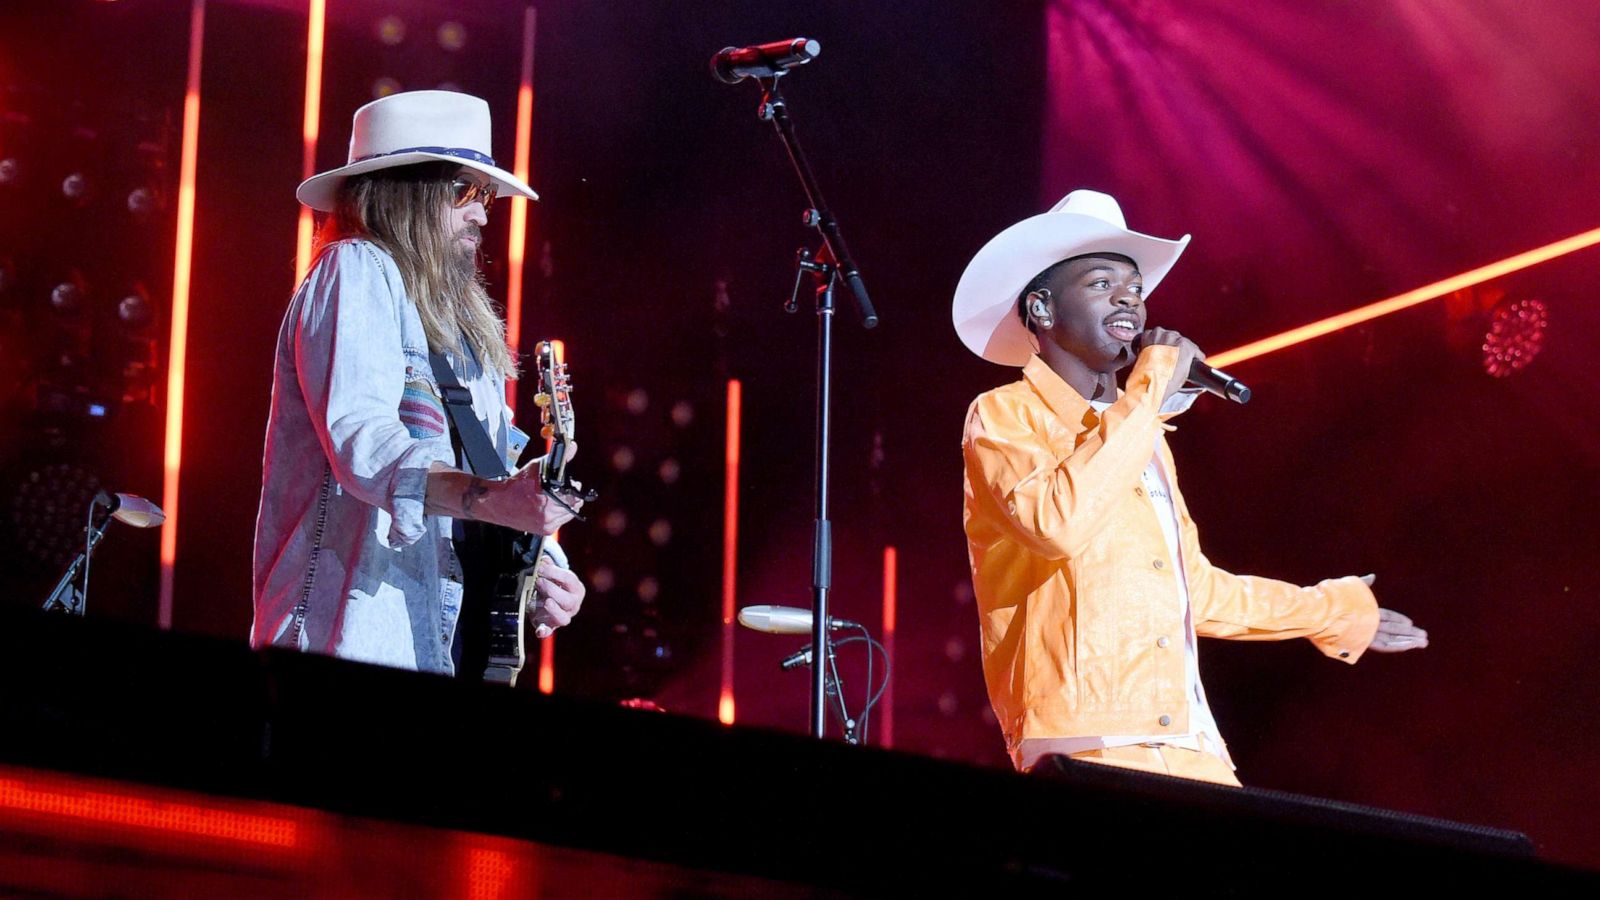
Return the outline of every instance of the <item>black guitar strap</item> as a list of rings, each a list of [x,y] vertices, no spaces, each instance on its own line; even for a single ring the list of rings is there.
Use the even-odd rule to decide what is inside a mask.
[[[487,478],[499,478],[510,474],[504,461],[496,450],[485,428],[474,412],[471,401],[471,391],[459,383],[443,354],[430,351],[429,358],[451,425],[452,434],[465,457],[469,469],[473,474]]]
[[[493,558],[488,546],[487,529],[479,523],[455,520],[455,548],[462,565],[465,588],[451,651],[458,678],[475,681],[482,680],[488,659],[489,615],[485,592],[493,589]],[[504,461],[496,450],[483,424],[473,412],[470,389],[460,384],[442,353],[430,352],[429,359],[449,420],[453,443],[465,458],[468,470],[479,477],[498,478],[509,474]]]

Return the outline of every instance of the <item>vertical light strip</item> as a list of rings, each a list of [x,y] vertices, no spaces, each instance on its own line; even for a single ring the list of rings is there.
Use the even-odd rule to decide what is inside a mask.
[[[160,537],[160,577],[157,619],[161,628],[168,629],[172,623],[174,574],[179,506],[179,476],[181,453],[185,366],[194,230],[194,217],[205,0],[192,0],[188,67],[181,147],[168,371],[162,505],[166,515]]]
[[[554,689],[554,666],[555,634],[553,633],[540,640],[541,651],[538,679],[538,690],[544,694],[552,694]]]
[[[320,103],[325,23],[325,0],[310,0],[308,26],[303,133],[302,180],[312,177],[315,173],[320,117]],[[302,205],[299,214],[295,279],[296,287],[304,278],[310,265],[314,228],[313,210]]]
[[[881,726],[881,745],[887,748],[893,746],[894,706],[893,684],[897,596],[897,549],[893,546],[885,546],[883,561],[883,639],[887,667],[885,688],[881,704],[880,722]]]
[[[1413,306],[1454,292],[1600,243],[1600,227],[1571,237],[1536,248],[1383,300],[1379,301],[1211,356],[1207,362],[1218,368],[1259,356]]]
[[[511,198],[511,214],[508,243],[509,269],[506,304],[507,336],[514,360],[519,355],[523,300],[524,266],[527,239],[528,199],[519,196]],[[531,4],[525,9],[521,77],[518,98],[513,174],[525,184],[530,182],[531,129],[533,106],[533,71],[536,10]],[[508,380],[506,387],[508,404],[515,406],[516,383]]]
[[[738,504],[742,388],[739,380],[731,379],[727,383],[726,406],[725,470],[725,502],[723,540],[722,600],[722,665],[718,717],[723,724],[732,725],[735,720],[734,675],[734,646],[736,603]]]
[[[538,680],[539,692],[546,694],[553,693],[555,681],[554,667],[555,633],[541,640],[540,660]],[[559,367],[564,363],[564,340],[551,340],[555,364]],[[559,542],[559,529],[552,537]],[[548,451],[551,442],[547,438],[546,445]]]

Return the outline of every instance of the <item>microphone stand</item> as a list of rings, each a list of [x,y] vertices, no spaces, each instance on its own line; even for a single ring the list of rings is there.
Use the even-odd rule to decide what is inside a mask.
[[[84,615],[87,596],[87,583],[81,591],[74,583],[81,570],[86,572],[90,558],[112,520],[112,516],[108,513],[98,523],[87,526],[87,541],[85,547],[70,564],[42,606],[43,612],[58,608],[69,614]]]
[[[836,666],[834,643],[830,640],[827,649],[827,667],[831,683],[830,691],[835,699],[839,717],[844,730],[843,737],[846,743],[853,745],[861,743],[857,730],[859,721],[848,714],[844,698],[844,687]]]
[[[803,217],[804,224],[819,231],[823,242],[819,251],[803,248],[798,252],[795,287],[784,309],[790,313],[797,312],[799,291],[808,273],[814,281],[818,324],[815,513],[812,577],[813,609],[813,643],[818,664],[813,664],[810,704],[810,733],[820,739],[826,734],[826,698],[830,665],[819,664],[833,659],[833,647],[828,627],[832,544],[828,514],[832,336],[835,285],[841,277],[850,286],[865,328],[875,328],[878,319],[859,272],[845,244],[838,225],[826,203],[797,138],[785,99],[778,90],[781,73],[758,80],[764,89],[757,117],[773,124],[783,142],[810,205]]]

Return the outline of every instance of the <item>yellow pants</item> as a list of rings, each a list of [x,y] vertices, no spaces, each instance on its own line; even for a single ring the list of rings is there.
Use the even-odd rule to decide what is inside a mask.
[[[1164,746],[1133,745],[1129,746],[1086,751],[1070,755],[1070,759],[1099,764],[1120,767],[1232,786],[1241,786],[1228,764],[1218,756],[1200,751]]]

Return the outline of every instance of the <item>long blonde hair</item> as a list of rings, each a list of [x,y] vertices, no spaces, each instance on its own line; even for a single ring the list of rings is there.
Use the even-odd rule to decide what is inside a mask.
[[[318,234],[318,252],[334,241],[355,236],[371,240],[391,256],[399,268],[406,291],[417,308],[432,351],[462,354],[461,336],[483,364],[509,378],[516,378],[516,364],[506,340],[505,324],[488,295],[476,265],[461,265],[453,235],[447,234],[443,213],[453,201],[451,178],[460,167],[445,161],[384,169],[348,178],[340,187],[333,212],[327,216]]]

